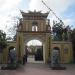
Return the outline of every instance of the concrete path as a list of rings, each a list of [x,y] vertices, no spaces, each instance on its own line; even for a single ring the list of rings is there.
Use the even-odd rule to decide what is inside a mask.
[[[30,63],[44,63],[44,61],[35,61],[35,59],[34,55],[29,55],[27,58],[27,62]]]
[[[66,65],[67,69],[65,70],[51,70],[51,68],[49,68],[49,65],[41,64],[36,63],[34,64],[27,64],[23,66],[22,65],[19,69],[15,70],[0,70],[0,75],[75,75],[75,65],[74,64],[72,65],[68,65],[70,64]]]

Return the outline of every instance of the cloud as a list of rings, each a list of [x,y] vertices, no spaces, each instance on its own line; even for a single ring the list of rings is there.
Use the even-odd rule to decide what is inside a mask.
[[[12,10],[18,6],[21,1],[22,0],[1,0],[0,3],[0,8],[1,6],[0,11],[7,11]]]
[[[43,0],[44,1],[47,5],[48,6],[54,11],[59,18],[60,18],[60,15],[62,17],[63,16],[62,13],[66,11],[67,11],[67,10],[71,5],[75,4],[75,0]],[[42,12],[47,12],[48,10],[45,5],[41,2],[42,0],[35,0],[31,0],[29,5],[29,9],[33,11],[34,9],[35,11],[35,9],[39,11],[40,10],[44,11]],[[67,26],[68,25],[69,25],[73,23],[73,20],[69,18],[67,18],[63,20]],[[57,20],[57,19],[50,11],[49,17],[47,17],[51,19],[51,27],[52,25],[53,20]]]
[[[13,17],[19,14],[18,7],[20,3],[22,0],[0,0],[0,29],[6,32],[7,34],[8,28],[11,28],[9,27],[13,26]]]
[[[5,26],[7,23],[8,27],[14,24],[11,23],[13,22],[13,18],[11,17],[15,17],[17,15],[18,16],[20,14],[18,10],[18,8],[20,4],[23,0],[0,0],[0,29],[3,29],[4,31],[4,27],[6,30]],[[75,3],[75,0],[43,0],[45,2],[57,15],[57,16],[61,17],[60,16],[62,17],[62,13],[68,9],[70,5],[73,5],[71,4]],[[31,11],[35,10],[35,9],[40,11],[41,9],[43,12],[47,12],[48,10],[43,4],[41,1],[43,1],[41,0],[29,0],[29,8],[26,9],[29,10],[33,10]],[[63,20],[65,23],[66,24],[70,23],[71,24],[73,22],[72,19],[68,18]],[[55,16],[51,13],[50,13],[48,18],[52,19],[51,20],[51,22],[55,19],[56,20]]]
[[[10,18],[6,16],[1,16],[0,14],[0,30],[2,30],[6,32],[6,26],[9,19],[10,21]]]
[[[63,20],[65,25],[67,26],[68,25],[72,26],[74,24],[74,20],[72,19],[65,19]]]
[[[55,11],[58,12],[64,12],[71,4],[75,3],[75,0],[42,0],[51,8]],[[29,6],[30,10],[34,10],[35,9],[40,10],[47,11],[47,8],[45,7],[41,1],[43,1],[41,0],[31,0]]]

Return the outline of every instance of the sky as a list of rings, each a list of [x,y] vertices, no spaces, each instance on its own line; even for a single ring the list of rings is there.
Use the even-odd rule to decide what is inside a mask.
[[[35,40],[29,40],[31,41],[27,42],[27,46],[32,46],[30,45],[35,46],[42,46],[42,42],[38,40],[34,39]],[[37,44],[37,42],[38,42],[38,43]]]
[[[12,33],[8,30],[11,28],[16,24],[19,18],[20,16],[21,18],[21,15],[20,10],[24,10],[22,11],[26,12],[30,10],[31,11],[37,10],[35,11],[40,11],[45,12],[49,11],[42,2],[42,0],[0,0],[0,29],[4,31],[8,34]],[[66,26],[69,25],[72,27],[70,28],[74,28],[75,26],[74,27],[75,21],[75,0],[43,0],[47,5],[49,7],[54,11],[59,18],[63,21]],[[52,22],[53,20],[57,20],[57,19],[50,11],[48,18],[49,18],[51,22],[51,26],[52,26]]]

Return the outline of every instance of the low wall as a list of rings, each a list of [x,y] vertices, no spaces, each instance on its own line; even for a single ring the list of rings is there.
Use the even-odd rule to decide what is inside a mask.
[[[51,45],[51,49],[52,51],[54,47],[58,47],[60,50],[60,57],[61,63],[71,63],[73,60],[73,54],[72,43],[71,42],[67,42],[61,41],[63,42],[57,41],[52,41]]]

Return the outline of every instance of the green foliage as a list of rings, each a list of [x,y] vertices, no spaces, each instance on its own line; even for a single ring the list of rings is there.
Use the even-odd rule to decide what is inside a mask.
[[[66,26],[65,29],[63,25],[60,21],[59,23],[57,23],[53,25],[53,29],[54,39],[52,40],[59,41],[63,41],[61,40],[66,41],[68,40],[68,30],[69,26]]]
[[[2,51],[5,47],[6,49],[7,43],[6,38],[6,34],[1,30],[0,31],[0,51]]]
[[[17,38],[17,35],[15,35],[13,39],[15,42]]]
[[[74,28],[71,32],[71,40],[74,44],[75,42],[75,30]]]
[[[63,32],[63,25],[59,23],[56,23],[53,27],[53,32],[55,32],[59,34],[62,34]]]
[[[73,48],[73,58],[74,56],[73,60],[74,64],[75,62],[75,27],[71,32],[71,40]]]
[[[53,33],[55,33],[55,35],[54,40],[59,41],[63,40],[62,39],[63,29],[63,25],[59,22],[60,23],[56,23],[53,27]]]

